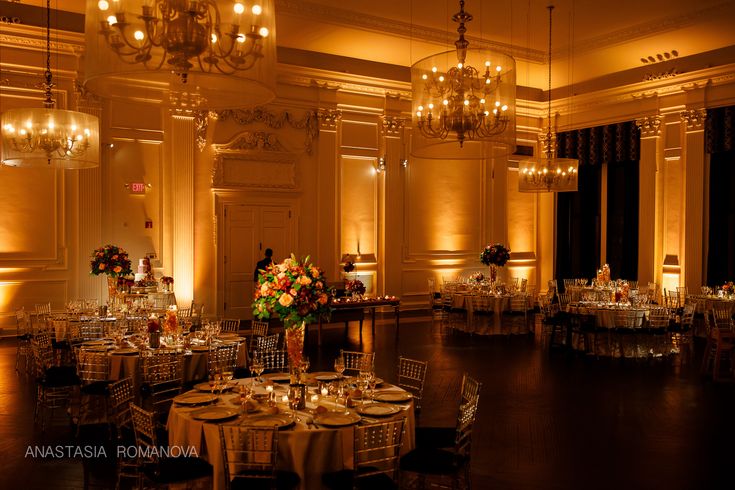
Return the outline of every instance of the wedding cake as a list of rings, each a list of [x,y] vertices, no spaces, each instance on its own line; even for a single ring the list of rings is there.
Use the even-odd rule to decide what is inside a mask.
[[[151,273],[151,269],[150,260],[147,258],[139,259],[138,269],[136,274],[134,278],[135,282],[145,281]]]

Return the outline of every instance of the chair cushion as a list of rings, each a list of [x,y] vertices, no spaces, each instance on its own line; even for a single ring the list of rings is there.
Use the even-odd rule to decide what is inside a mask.
[[[356,488],[363,490],[370,490],[397,489],[398,485],[387,475],[383,473],[369,476],[355,480],[355,472],[352,470],[343,470],[337,472],[327,473],[322,476],[322,482],[328,489],[338,490]]]
[[[104,380],[100,380],[87,384],[82,387],[80,391],[84,394],[88,395],[103,396],[107,396],[109,392],[108,389],[112,381]]]
[[[145,469],[145,473],[148,478],[157,483],[170,483],[196,479],[212,475],[213,467],[203,460],[198,458],[178,457],[173,458],[161,458],[157,466],[150,466]]]
[[[420,448],[416,448],[402,457],[400,461],[400,467],[402,471],[407,471],[426,474],[441,475],[448,475],[456,473],[462,466],[464,461],[452,452],[447,450],[430,448],[426,449]]]
[[[271,478],[248,478],[246,474],[238,474],[231,482],[231,490],[246,490],[271,489]],[[282,471],[278,470],[276,473],[276,488],[280,490],[288,490],[297,488],[300,482],[299,476],[295,473],[287,471]]]
[[[454,446],[456,434],[456,429],[453,427],[416,427],[415,434],[416,447],[423,448],[450,448]]]

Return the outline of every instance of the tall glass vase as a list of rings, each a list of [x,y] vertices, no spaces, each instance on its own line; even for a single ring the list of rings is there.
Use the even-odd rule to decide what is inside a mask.
[[[302,382],[302,376],[301,365],[303,357],[305,331],[306,326],[304,321],[299,324],[285,325],[285,340],[289,363],[290,380],[291,384],[297,384]]]
[[[490,275],[490,279],[491,283],[496,283],[497,279],[497,267],[494,265],[490,265],[489,268]]]
[[[117,286],[117,277],[107,276],[108,294],[110,302],[113,302],[116,297],[118,293]]]

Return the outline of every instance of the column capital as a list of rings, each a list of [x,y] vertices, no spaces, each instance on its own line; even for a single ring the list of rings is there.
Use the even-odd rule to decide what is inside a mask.
[[[342,114],[342,111],[338,109],[331,109],[321,108],[318,110],[319,130],[336,130],[337,124],[341,118]]]
[[[703,129],[706,118],[706,109],[701,108],[699,109],[690,109],[682,111],[680,114],[681,121],[686,124],[686,131],[695,131]]]
[[[643,138],[656,137],[661,135],[662,116],[658,115],[653,115],[640,118],[635,121],[641,132],[641,137]]]
[[[381,127],[382,131],[385,136],[391,136],[396,137],[400,136],[400,132],[405,125],[406,119],[401,117],[396,116],[382,115],[381,118]]]

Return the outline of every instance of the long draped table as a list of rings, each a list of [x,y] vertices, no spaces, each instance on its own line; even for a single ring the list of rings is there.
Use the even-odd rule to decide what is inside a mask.
[[[313,416],[309,413],[298,412],[303,421],[279,431],[278,454],[277,468],[292,471],[300,476],[300,489],[315,489],[322,488],[321,477],[325,473],[351,468],[353,455],[353,427],[327,428],[319,428],[305,422]],[[213,466],[213,489],[220,490],[226,487],[223,456],[220,442],[218,423],[247,425],[247,416],[243,415],[220,422],[207,422],[195,419],[192,413],[201,407],[187,407],[173,404],[168,417],[169,446],[194,448],[199,456],[207,460]],[[401,405],[402,410],[394,417],[406,417],[406,423],[401,454],[405,454],[415,447],[415,424],[413,402]],[[217,400],[217,406],[239,409],[239,395],[235,392],[226,392]],[[276,399],[287,393],[288,385],[275,383]],[[378,387],[376,391],[401,392],[401,388],[386,384]],[[334,403],[323,399],[320,403],[327,407],[335,408]],[[265,393],[263,386],[255,386],[256,393]],[[251,383],[251,379],[239,379],[237,383]],[[281,404],[280,409],[290,415],[290,410]],[[307,402],[307,408],[314,408],[311,402]],[[380,418],[382,422],[392,418]]]

